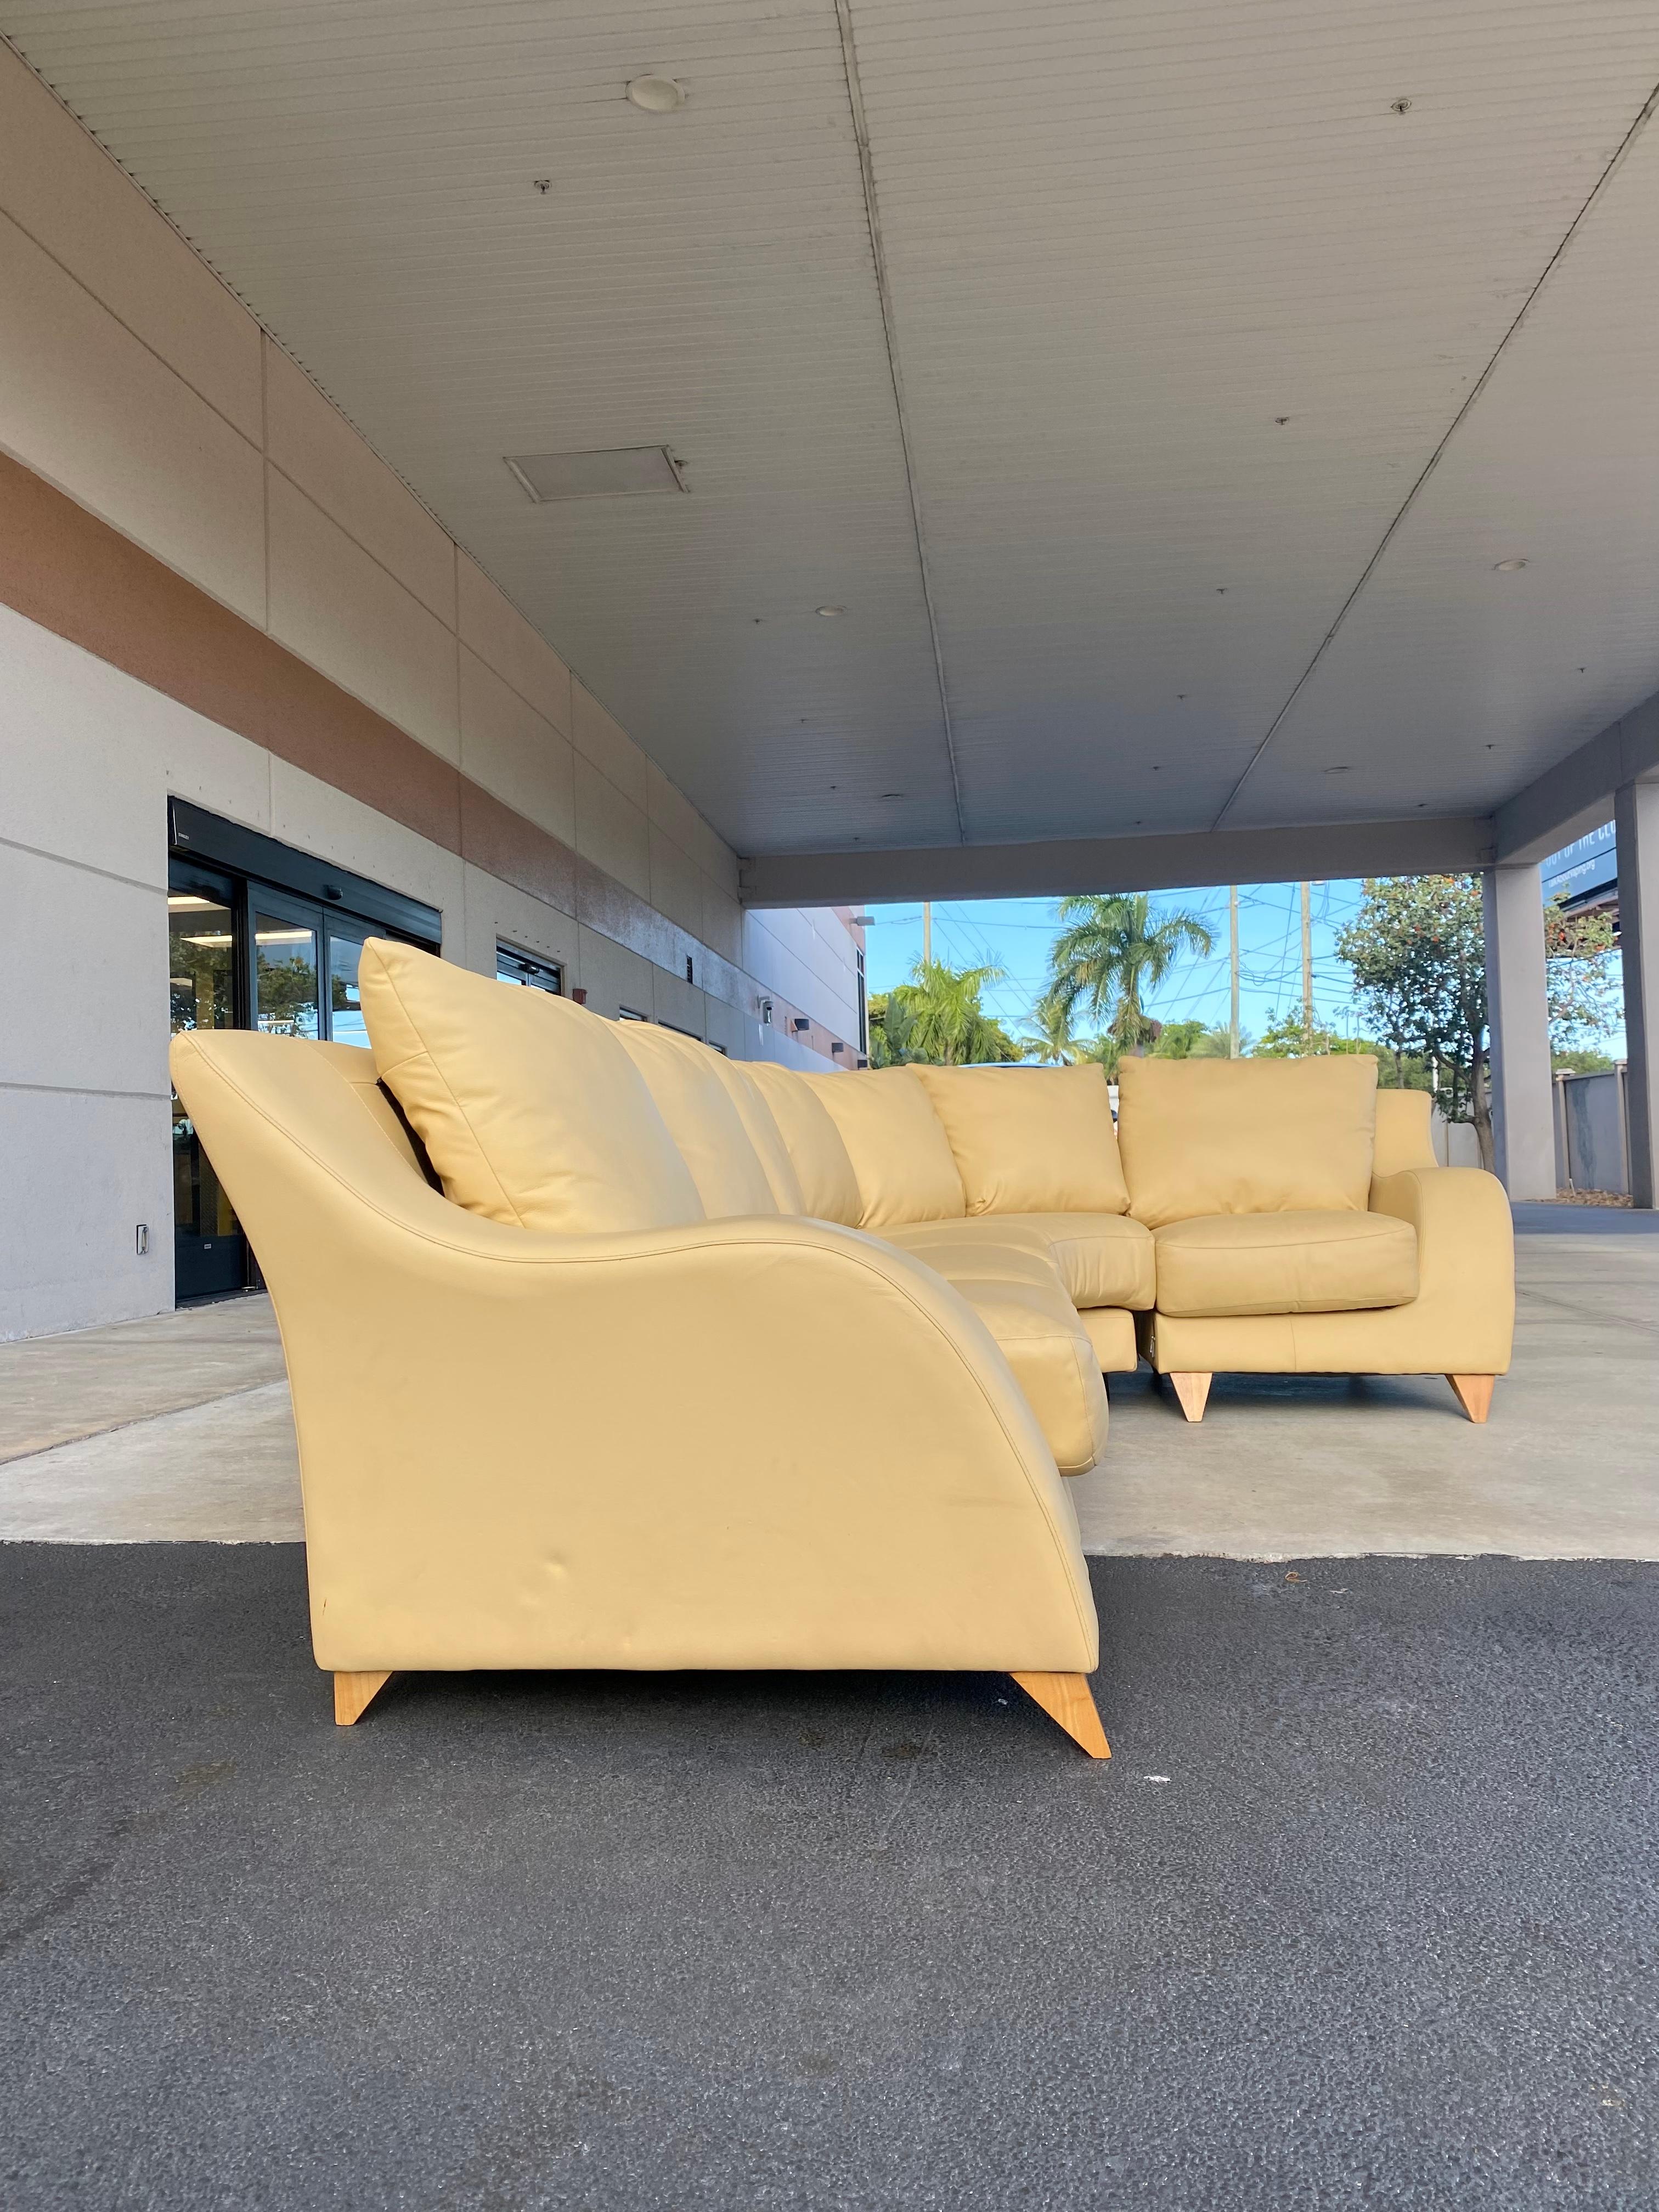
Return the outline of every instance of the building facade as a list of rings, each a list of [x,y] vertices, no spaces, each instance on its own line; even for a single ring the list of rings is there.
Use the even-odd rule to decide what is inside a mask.
[[[1616,825],[1610,821],[1583,835],[1540,863],[1541,890],[1546,901],[1559,901],[1565,911],[1573,914],[1609,908],[1615,933],[1618,926],[1618,865]]]
[[[171,1097],[165,1051],[173,1025],[234,1023],[356,1042],[356,948],[374,930],[407,935],[485,975],[580,994],[601,1014],[666,1023],[731,1054],[823,1070],[854,1064],[862,1042],[861,933],[847,910],[744,913],[735,854],[549,645],[71,115],[13,54],[0,49],[0,933],[6,947],[0,1097],[7,1172],[0,1181],[0,1338],[52,1332],[164,1310],[180,1295],[234,1286],[247,1272],[232,1217]]]

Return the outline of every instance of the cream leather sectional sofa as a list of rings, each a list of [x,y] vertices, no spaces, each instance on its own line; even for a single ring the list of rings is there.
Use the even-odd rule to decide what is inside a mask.
[[[864,1668],[1007,1671],[1095,1756],[1107,1753],[1086,1682],[1097,1657],[1096,1615],[1064,1477],[1093,1465],[1107,1439],[1103,1371],[1133,1367],[1139,1347],[1192,1395],[1213,1369],[1432,1370],[1490,1378],[1507,1364],[1511,1300],[1508,1207],[1490,1177],[1434,1167],[1420,1103],[1376,1091],[1373,1062],[1130,1064],[1115,1134],[1099,1069],[924,1069],[813,1077],[724,1057],[665,1028],[609,1023],[567,1001],[501,986],[403,945],[372,939],[360,969],[371,1052],[235,1031],[175,1038],[173,1076],[258,1254],[283,1331],[300,1443],[315,1652],[349,1722],[398,1668]]]

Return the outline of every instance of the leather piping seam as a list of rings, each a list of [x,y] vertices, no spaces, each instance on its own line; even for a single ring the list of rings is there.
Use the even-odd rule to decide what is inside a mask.
[[[1367,1231],[1362,1237],[1304,1234],[1287,1242],[1270,1240],[1255,1244],[1226,1237],[1212,1243],[1194,1240],[1174,1244],[1170,1249],[1191,1253],[1249,1253],[1253,1255],[1291,1250],[1299,1246],[1312,1249],[1336,1249],[1346,1246],[1359,1247],[1369,1242],[1379,1241],[1386,1232]],[[1402,1218],[1388,1214],[1377,1218],[1396,1222]]]

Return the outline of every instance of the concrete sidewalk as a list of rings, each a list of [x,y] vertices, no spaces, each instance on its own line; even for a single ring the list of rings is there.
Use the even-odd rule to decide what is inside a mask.
[[[1269,1559],[1368,1553],[1499,1553],[1524,1558],[1659,1558],[1659,1215],[1537,1205],[1516,1208],[1517,1323],[1512,1370],[1497,1387],[1489,1425],[1471,1425],[1441,1377],[1218,1377],[1201,1425],[1185,1425],[1168,1389],[1147,1372],[1112,1380],[1112,1438],[1103,1463],[1074,1486],[1086,1548],[1103,1553],[1182,1553]]]
[[[1659,1216],[1540,1205],[1516,1208],[1519,1315],[1513,1372],[1498,1387],[1489,1426],[1469,1425],[1440,1378],[1220,1377],[1201,1426],[1185,1425],[1166,1389],[1148,1373],[1112,1378],[1112,1441],[1102,1467],[1072,1486],[1087,1549],[1100,1553],[1277,1558],[1364,1553],[1500,1553],[1527,1557],[1659,1559]],[[302,1537],[295,1446],[280,1349],[268,1299],[235,1300],[89,1333],[0,1346],[0,1540],[273,1541]]]

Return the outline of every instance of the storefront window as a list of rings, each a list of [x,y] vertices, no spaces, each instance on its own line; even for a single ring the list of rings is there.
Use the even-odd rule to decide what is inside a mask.
[[[313,927],[256,909],[252,916],[255,951],[256,1018],[258,1029],[270,1034],[314,1039],[320,1034],[318,990],[318,931]]]

